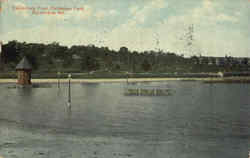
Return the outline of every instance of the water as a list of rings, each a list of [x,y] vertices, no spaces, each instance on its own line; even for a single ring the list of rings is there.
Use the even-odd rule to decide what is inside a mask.
[[[219,157],[234,158],[247,157],[250,137],[250,86],[247,84],[204,84],[201,82],[192,82],[170,81],[169,82],[143,83],[152,86],[169,86],[173,91],[173,95],[169,96],[124,96],[123,93],[125,83],[72,84],[71,88],[72,98],[71,109],[67,109],[67,84],[62,84],[60,90],[55,83],[49,88],[17,89],[8,89],[6,85],[0,85],[0,119],[10,121],[29,126],[40,128],[56,129],[60,132],[64,133],[68,133],[85,137],[95,137],[100,136],[109,138],[114,137],[119,137],[131,140],[137,140],[143,143],[138,147],[138,151],[151,149],[151,155],[145,155],[145,157],[164,157],[164,153],[170,157]]]

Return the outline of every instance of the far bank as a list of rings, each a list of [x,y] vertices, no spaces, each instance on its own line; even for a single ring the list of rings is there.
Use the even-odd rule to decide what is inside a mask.
[[[189,78],[188,77],[182,78],[176,78],[170,77],[172,78],[99,78],[93,79],[95,78],[89,79],[76,79],[72,78],[71,81],[73,83],[115,83],[128,82],[132,83],[139,82],[154,82],[173,81],[201,81],[205,83],[250,83],[250,77],[220,77],[222,78],[216,77],[209,77],[199,78],[195,77]],[[50,78],[44,78],[42,79],[31,79],[32,83],[58,83],[58,81],[61,83],[67,83],[69,79],[65,78],[60,79]],[[17,79],[5,78],[7,79],[0,79],[0,83],[16,83],[17,81]]]

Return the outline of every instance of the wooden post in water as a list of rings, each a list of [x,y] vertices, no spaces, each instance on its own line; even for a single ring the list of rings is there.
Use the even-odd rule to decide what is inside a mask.
[[[126,75],[127,81],[126,79],[128,85],[129,80],[128,82],[128,78],[129,76],[127,71]]]
[[[138,94],[140,97],[141,93],[141,85],[139,81],[138,86],[139,84],[138,89]]]
[[[69,78],[68,83],[68,107],[71,107],[71,74],[68,74],[68,80]]]
[[[60,77],[61,73],[59,72],[57,72],[58,82],[58,88],[60,88]]]

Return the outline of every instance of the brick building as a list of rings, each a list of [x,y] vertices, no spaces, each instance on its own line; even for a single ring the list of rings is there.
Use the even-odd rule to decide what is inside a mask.
[[[30,63],[28,61],[26,57],[24,57],[16,67],[17,74],[18,80],[17,79],[17,84],[22,85],[31,85],[31,75],[32,67]]]

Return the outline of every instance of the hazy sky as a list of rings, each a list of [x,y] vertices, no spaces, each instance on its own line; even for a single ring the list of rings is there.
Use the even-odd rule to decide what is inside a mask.
[[[12,40],[31,42],[51,42],[55,41],[67,46],[84,44],[83,45],[93,44],[99,46],[107,46],[113,49],[118,50],[121,46],[125,46],[132,50],[136,50],[140,51],[161,49],[165,51],[171,51],[185,54],[186,55],[196,55],[225,56],[225,54],[233,56],[250,56],[250,0],[1,0],[2,4],[2,10],[0,14],[0,39],[5,43]],[[81,11],[65,11],[63,15],[38,15],[32,14],[32,10],[28,10],[27,8],[50,7],[85,8]],[[194,29],[192,46],[187,46],[186,34],[188,33],[188,27],[193,25]],[[19,11],[14,9],[19,8]],[[21,10],[20,8],[26,8]]]

